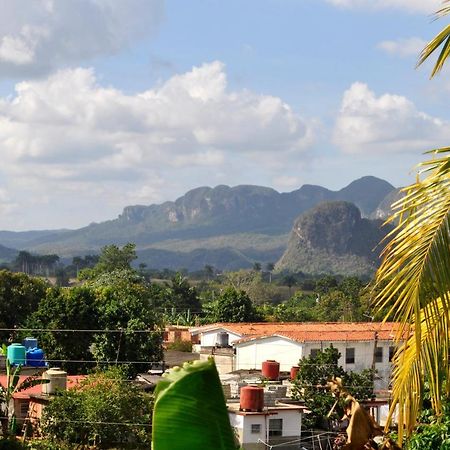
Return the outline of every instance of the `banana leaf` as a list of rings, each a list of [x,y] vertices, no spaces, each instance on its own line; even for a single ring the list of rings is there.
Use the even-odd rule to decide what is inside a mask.
[[[173,368],[156,387],[152,428],[153,450],[233,450],[237,448],[228,415],[223,392],[214,361],[211,357],[208,361],[196,361],[192,363],[185,363],[182,368]]]

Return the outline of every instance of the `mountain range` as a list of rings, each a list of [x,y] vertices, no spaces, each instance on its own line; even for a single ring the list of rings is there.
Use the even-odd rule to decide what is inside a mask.
[[[207,264],[223,269],[233,270],[239,268],[251,267],[256,262],[277,262],[286,250],[294,222],[302,214],[323,202],[343,201],[355,205],[364,219],[380,218],[389,213],[389,198],[398,195],[397,190],[389,183],[376,177],[368,176],[354,181],[342,189],[334,191],[315,185],[305,185],[289,193],[280,193],[271,188],[251,185],[206,187],[200,187],[192,190],[176,200],[160,204],[127,206],[116,219],[91,224],[77,230],[51,230],[22,232],[0,231],[0,244],[10,249],[25,250],[37,253],[55,253],[63,257],[69,257],[91,253],[98,253],[102,246],[113,243],[120,245],[130,242],[136,243],[140,263],[145,262],[149,267],[178,269],[184,267],[194,270],[203,268]]]

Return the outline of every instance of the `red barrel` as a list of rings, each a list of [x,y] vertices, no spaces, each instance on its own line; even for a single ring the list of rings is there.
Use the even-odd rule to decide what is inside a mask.
[[[291,370],[290,371],[290,379],[293,380],[296,378],[299,371],[299,366],[292,366]]]
[[[264,389],[259,387],[253,386],[243,386],[240,391],[240,410],[247,411],[262,411],[264,406]]]
[[[280,364],[276,361],[272,360],[268,360],[262,363],[262,376],[268,379],[269,380],[274,381],[278,380],[279,376],[279,372]]]

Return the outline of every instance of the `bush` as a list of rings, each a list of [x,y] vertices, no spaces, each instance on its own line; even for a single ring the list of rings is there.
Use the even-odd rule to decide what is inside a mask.
[[[176,341],[167,344],[167,350],[171,350],[185,352],[192,352],[192,342],[179,339],[174,340]]]
[[[116,446],[121,449],[132,442],[134,448],[138,448],[143,444],[149,446],[151,439],[150,426],[152,405],[150,396],[144,392],[124,376],[124,371],[116,367],[107,371],[90,375],[79,388],[66,391],[53,399],[45,409],[42,425],[43,434],[58,442],[86,445],[94,445],[98,448],[109,448]]]

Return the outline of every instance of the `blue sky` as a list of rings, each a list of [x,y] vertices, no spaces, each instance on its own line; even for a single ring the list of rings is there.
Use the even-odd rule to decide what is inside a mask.
[[[0,170],[0,229],[72,228],[116,217],[126,205],[169,201],[200,185],[235,184],[260,184],[288,192],[310,182],[336,190],[364,175],[376,175],[398,186],[414,181],[414,165],[423,159],[423,151],[450,143],[449,111],[450,79],[447,69],[436,79],[429,81],[430,64],[415,70],[418,51],[447,21],[431,22],[431,13],[440,6],[437,0],[127,0],[0,0],[3,15],[0,19],[0,138],[3,160]]]

